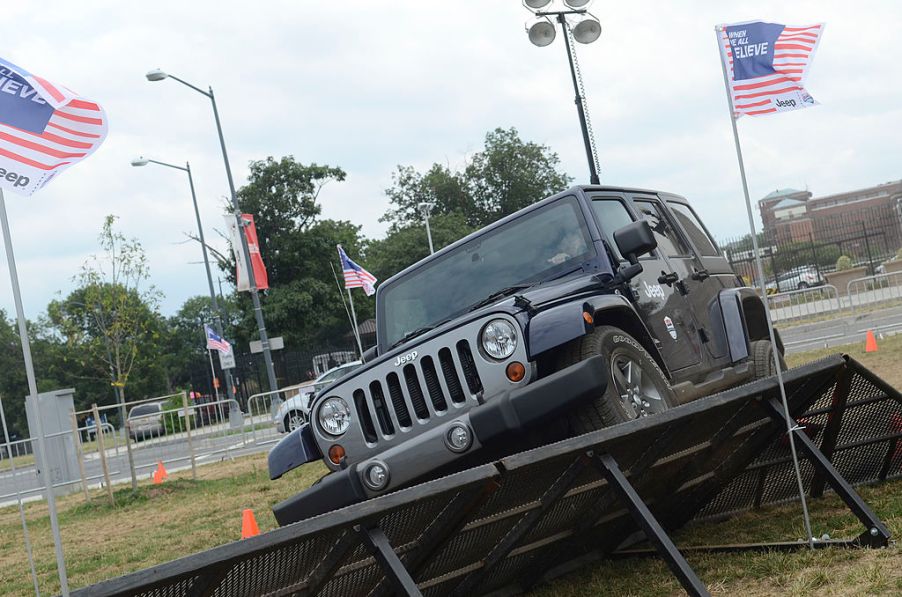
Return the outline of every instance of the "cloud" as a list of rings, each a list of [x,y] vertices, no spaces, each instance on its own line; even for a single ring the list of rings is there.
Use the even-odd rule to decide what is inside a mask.
[[[205,0],[127,4],[87,0],[76,3],[24,1],[4,7],[9,26],[4,34],[4,57],[103,103],[111,121],[110,137],[97,153],[29,200],[6,194],[27,314],[35,318],[57,291],[68,292],[80,264],[94,251],[103,215],[117,213],[124,233],[139,238],[146,248],[154,283],[166,294],[162,311],[172,314],[187,297],[206,293],[197,244],[181,242],[195,227],[186,177],[180,171],[154,166],[133,169],[128,162],[136,153],[179,164],[190,160],[208,240],[221,251],[226,247],[216,234],[228,189],[208,99],[171,81],[148,83],[142,74],[157,66],[216,93],[236,184],[244,182],[249,160],[291,154],[301,161],[342,166],[348,181],[327,185],[322,194],[323,216],[353,221],[370,237],[384,234],[385,190],[398,163],[425,168],[435,161],[461,167],[491,128],[515,126],[526,139],[550,145],[577,183],[586,181],[586,166],[562,39],[543,49],[530,46],[522,28],[529,15],[518,2],[300,2],[285,0],[254,4]],[[792,24],[826,21],[827,29],[810,74],[809,89],[822,105],[814,109],[739,122],[753,200],[780,186],[809,187],[817,196],[899,178],[902,85],[897,58],[885,41],[894,37],[902,6],[892,2],[828,3],[803,0],[789,4],[768,0],[750,6],[700,0],[676,3],[594,3],[592,9],[603,25],[600,41],[577,49],[600,155],[602,182],[672,191],[689,197],[710,227],[726,237],[744,233],[745,214],[713,30],[714,24],[759,18]],[[5,291],[0,305],[11,312],[12,297]]]

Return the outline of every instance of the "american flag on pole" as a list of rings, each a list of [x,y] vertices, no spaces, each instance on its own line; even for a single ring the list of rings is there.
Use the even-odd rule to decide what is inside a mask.
[[[368,297],[375,293],[374,285],[377,281],[376,277],[350,259],[344,251],[341,245],[337,245],[338,253],[340,258],[344,279],[346,289],[362,287]]]
[[[209,350],[216,350],[224,354],[229,354],[231,351],[231,344],[219,336],[215,332],[210,326],[205,324],[204,328],[206,336],[206,348]]]
[[[31,195],[68,167],[80,161],[95,151],[106,137],[108,124],[105,112],[99,104],[84,98],[63,86],[54,84],[0,57],[0,187],[25,195]]]
[[[728,80],[734,108],[734,119],[746,113],[753,116],[800,109],[817,105],[817,101],[804,89],[804,83],[824,29],[824,23],[800,27],[754,21],[716,27],[721,56],[728,74]]]

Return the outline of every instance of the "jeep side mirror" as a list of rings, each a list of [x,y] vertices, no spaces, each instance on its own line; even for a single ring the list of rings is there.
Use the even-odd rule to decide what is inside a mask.
[[[631,265],[638,265],[638,257],[651,252],[657,247],[657,244],[652,231],[647,221],[643,220],[639,220],[614,231],[613,236],[616,244],[621,254],[628,260]]]

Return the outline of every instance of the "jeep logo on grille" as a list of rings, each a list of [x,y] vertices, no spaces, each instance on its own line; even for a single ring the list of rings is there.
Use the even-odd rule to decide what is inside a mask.
[[[415,350],[411,352],[404,355],[400,355],[395,359],[394,366],[400,366],[400,365],[414,361],[417,358],[418,354]]]

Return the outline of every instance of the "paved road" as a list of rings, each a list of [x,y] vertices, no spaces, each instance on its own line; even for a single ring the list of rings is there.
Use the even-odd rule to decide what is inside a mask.
[[[227,424],[202,428],[191,435],[197,466],[208,464],[225,459],[251,454],[270,449],[280,436],[270,427],[256,430],[256,443],[248,422],[243,433],[227,429]],[[152,473],[160,460],[169,472],[190,469],[190,453],[186,434],[182,433],[133,443],[132,450],[138,479],[147,479]],[[0,474],[0,507],[15,504],[17,489],[24,499],[40,499],[40,481],[35,466],[17,468],[15,475],[9,469]],[[122,444],[117,448],[107,448],[105,451],[112,484],[116,485],[129,482],[130,478],[126,447]],[[99,486],[103,475],[98,451],[85,455],[85,473],[90,486]],[[266,417],[255,417],[255,423],[259,425],[265,421]],[[70,486],[73,491],[80,490],[80,481]]]
[[[782,328],[778,321],[776,325],[779,329],[788,353],[797,352],[859,342],[864,343],[867,331],[872,330],[877,334],[891,335],[902,331],[902,306],[864,314],[849,315],[825,321]]]

